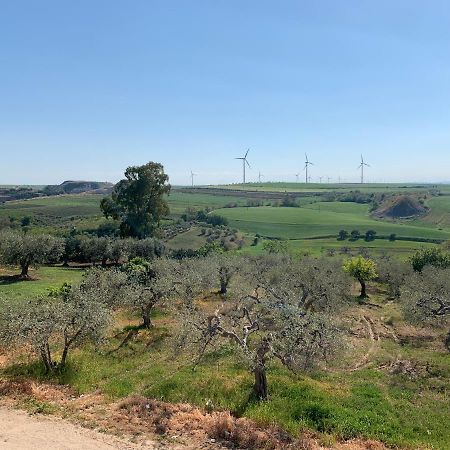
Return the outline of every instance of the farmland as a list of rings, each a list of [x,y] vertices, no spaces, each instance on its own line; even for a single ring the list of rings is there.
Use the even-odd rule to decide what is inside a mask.
[[[114,310],[112,323],[101,343],[85,343],[71,352],[67,367],[49,375],[34,354],[26,352],[13,355],[6,366],[0,366],[0,380],[33,380],[48,386],[64,384],[70,387],[74,401],[60,403],[60,397],[19,400],[33,411],[53,411],[63,416],[84,414],[73,405],[83,397],[98,409],[98,417],[91,410],[88,424],[100,423],[105,412],[135,398],[155,399],[172,404],[187,403],[203,411],[206,405],[216,411],[230,411],[233,417],[252,419],[259,427],[276,426],[294,438],[308,433],[322,446],[330,446],[347,439],[373,439],[393,448],[447,448],[449,361],[444,345],[445,329],[412,326],[404,318],[401,305],[389,295],[386,282],[372,281],[369,287],[370,303],[365,304],[356,298],[357,287],[349,281],[349,307],[339,317],[339,327],[346,330],[347,342],[335,360],[309,371],[294,372],[275,360],[268,365],[269,399],[261,403],[250,396],[253,378],[240,352],[230,344],[212,347],[200,362],[194,364],[192,354],[173,353],[180,326],[179,298],[163,302],[152,310],[152,328],[142,329],[140,313],[125,303]],[[317,186],[298,191],[294,207],[281,206],[287,190],[295,192],[294,186],[284,185],[255,193],[253,185],[241,194],[234,187],[174,190],[168,199],[172,214],[164,220],[163,227],[180,226],[181,231],[165,242],[168,251],[201,249],[215,233],[242,241],[242,245],[224,253],[236,258],[266,254],[265,244],[273,240],[284,240],[293,255],[321,257],[324,264],[336,264],[337,270],[342,271],[342,260],[365,250],[381,264],[380,253],[399,256],[402,261],[419,248],[433,248],[439,245],[425,240],[450,241],[450,196],[426,196],[427,215],[406,220],[384,220],[371,217],[369,204],[346,201],[327,201]],[[107,220],[100,215],[98,195],[62,195],[5,203],[0,208],[0,217],[9,221],[12,216],[19,224],[23,217],[32,217],[27,233],[46,232],[67,236],[68,231],[93,232]],[[53,264],[34,268],[28,281],[17,278],[18,268],[2,268],[0,272],[0,297],[15,305],[48,297],[49,289],[61,286],[65,282],[76,284],[83,279],[84,270]],[[195,299],[199,313],[210,313],[218,310],[233,297],[220,297],[215,289],[209,288]],[[186,212],[199,210],[228,219],[228,226],[216,226],[200,222],[185,223],[181,218]],[[339,230],[358,230],[362,236],[357,239],[338,239]],[[413,372],[397,372],[397,363],[411,365]],[[364,234],[369,230],[376,231],[376,239],[364,240]],[[237,273],[245,273],[247,259]],[[113,424],[101,424],[115,433]],[[210,270],[212,263],[199,270]],[[328,187],[325,193],[336,193]]]
[[[375,230],[377,234],[387,236],[392,233],[405,237],[446,239],[450,238],[450,232],[437,229],[411,225],[407,223],[387,223],[370,218],[367,213],[367,207],[363,205],[332,203],[321,202],[304,208],[279,208],[267,207],[249,208],[245,207],[215,210],[215,213],[224,216],[229,220],[231,225],[251,233],[258,233],[264,236],[286,239],[296,239],[322,237],[331,235],[336,236],[340,229],[352,230],[357,229],[363,232],[369,229]]]
[[[333,185],[323,184],[305,185],[301,183],[265,183],[259,184],[219,186],[215,187],[174,189],[168,198],[171,214],[168,222],[177,220],[187,210],[208,210],[227,219],[230,227],[237,229],[251,237],[257,234],[266,238],[287,239],[292,250],[317,252],[327,248],[338,248],[344,246],[352,248],[363,247],[403,254],[408,254],[427,240],[446,240],[450,238],[450,195],[432,196],[427,194],[437,189],[445,195],[450,188],[444,185],[437,186],[417,185]],[[74,228],[80,231],[93,231],[99,226],[108,222],[99,212],[100,195],[77,194],[38,198],[4,203],[0,208],[0,220],[19,220],[24,217],[31,217],[33,230],[42,232],[49,231],[63,234]],[[354,192],[383,193],[406,192],[429,196],[426,201],[429,211],[427,215],[416,219],[391,221],[376,219],[370,215],[369,205],[345,201],[326,201],[326,196]],[[375,230],[377,237],[376,241],[369,243],[361,239],[354,241],[337,241],[337,235],[340,230],[358,230],[362,235],[369,230]],[[205,240],[192,232],[181,237],[180,248],[198,247]],[[292,194],[298,207],[281,207],[280,202],[287,193]],[[388,243],[387,237],[393,234],[399,239]],[[168,245],[175,249],[178,240]]]

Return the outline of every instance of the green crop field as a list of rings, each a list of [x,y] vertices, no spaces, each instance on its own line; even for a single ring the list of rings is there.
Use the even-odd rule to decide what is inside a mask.
[[[299,239],[333,235],[337,235],[340,229],[344,229],[348,231],[357,230],[363,233],[371,229],[375,230],[378,235],[387,235],[394,233],[401,237],[419,238],[450,239],[450,232],[404,223],[393,223],[372,219],[363,209],[365,205],[359,205],[333,202],[329,204],[323,202],[307,207],[299,208],[267,207],[249,208],[245,207],[221,209],[214,212],[230,220],[230,225],[250,233],[258,233],[263,236],[287,239]]]
[[[344,192],[356,191],[365,192],[384,192],[389,193],[398,192],[401,193],[426,192],[432,189],[436,189],[446,193],[450,192],[450,186],[437,184],[405,184],[401,183],[381,184],[372,184],[366,183],[362,185],[358,183],[353,183],[349,184],[343,183],[310,183],[306,184],[302,182],[298,183],[290,182],[268,182],[264,183],[258,183],[234,184],[215,186],[207,186],[211,188],[263,192],[327,192],[325,191]]]
[[[398,237],[418,240],[425,239],[450,240],[450,195],[428,197],[426,203],[430,211],[426,216],[414,220],[394,221],[374,219],[369,215],[369,205],[349,202],[323,202],[320,194],[327,192],[344,192],[352,190],[371,192],[392,192],[396,191],[423,192],[435,187],[428,185],[349,185],[313,184],[306,186],[301,183],[265,183],[257,184],[220,186],[188,190],[174,189],[168,198],[172,219],[177,220],[187,208],[200,209],[209,209],[229,220],[229,226],[250,235],[259,234],[265,237],[287,239],[292,250],[304,250],[315,254],[327,248],[339,248],[346,245],[352,248],[365,247],[375,250],[384,250],[407,254],[420,246],[419,242],[388,241],[383,238],[369,244],[362,239],[355,242],[335,240],[340,229],[348,231],[357,230],[362,234],[371,229],[375,230],[380,238],[395,233]],[[0,219],[31,217],[34,231],[65,233],[72,228],[82,231],[93,231],[107,220],[102,216],[99,206],[101,195],[62,195],[10,202],[0,205]],[[247,207],[248,202],[257,200],[266,205],[279,203],[283,192],[301,192],[306,195],[296,199],[299,208],[288,208],[267,206]],[[198,248],[205,240],[192,233],[186,233],[167,243],[170,248]],[[438,185],[439,190],[446,195],[450,186]],[[224,195],[224,189],[236,189],[229,195]],[[323,238],[318,241],[307,241],[312,238]],[[250,250],[256,252],[259,247]],[[256,192],[254,196],[250,191]]]

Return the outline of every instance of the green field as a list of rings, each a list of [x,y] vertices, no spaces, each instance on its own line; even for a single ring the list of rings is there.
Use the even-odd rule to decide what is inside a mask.
[[[375,230],[378,235],[388,235],[395,232],[398,236],[414,238],[432,238],[445,240],[450,238],[450,231],[443,231],[432,228],[410,225],[406,223],[392,223],[373,219],[367,215],[367,206],[348,203],[340,203],[336,202],[330,203],[323,202],[302,208],[265,207],[251,208],[244,207],[221,209],[214,212],[228,219],[231,226],[235,227],[250,233],[258,233],[266,237],[289,239],[299,239],[330,236],[338,234],[339,230],[344,229],[348,231],[357,230],[363,233],[371,229]]]
[[[236,190],[262,192],[323,192],[327,191],[340,192],[360,191],[361,192],[384,192],[388,193],[399,192],[399,193],[427,192],[431,189],[436,189],[446,193],[450,193],[450,186],[442,184],[423,184],[393,183],[385,184],[381,183],[375,184],[366,183],[362,185],[358,183],[310,183],[306,184],[302,182],[297,183],[293,182],[268,182],[264,183],[257,183],[235,184],[215,186],[208,186],[208,188],[215,188]]]
[[[361,239],[355,242],[338,241],[334,238],[341,229],[351,232],[356,229],[362,234],[371,229],[375,230],[378,236],[387,236],[394,233],[399,237],[413,239],[450,239],[450,195],[429,197],[426,204],[430,209],[426,216],[418,219],[393,222],[370,217],[368,205],[348,202],[321,202],[320,192],[344,192],[357,189],[372,192],[408,191],[413,192],[430,190],[431,185],[341,185],[323,184],[305,185],[301,183],[266,183],[256,184],[209,187],[202,192],[202,188],[180,190],[174,189],[168,198],[172,219],[177,220],[187,208],[212,210],[229,220],[230,226],[250,235],[258,234],[271,238],[290,239],[289,248],[317,253],[327,248],[352,247],[364,247],[408,254],[422,244],[397,241],[393,243],[383,240],[368,243]],[[57,196],[10,202],[0,205],[0,219],[7,220],[10,216],[18,220],[26,216],[31,216],[34,231],[64,233],[73,228],[83,231],[93,231],[106,221],[99,208],[100,195],[62,195]],[[298,198],[299,209],[267,206],[257,207],[247,207],[248,202],[257,199],[264,204],[279,202],[281,192],[303,192],[305,196]],[[186,233],[168,242],[169,248],[198,248],[205,240],[192,233]],[[439,185],[440,191],[446,193],[450,190],[449,186]],[[224,189],[236,189],[229,195],[224,195]],[[250,191],[263,191],[253,197]],[[318,241],[305,241],[312,238],[323,238]],[[308,192],[319,193],[309,197]],[[269,194],[279,196],[271,199]],[[241,206],[230,208],[231,204]],[[239,189],[247,192],[240,194]]]
[[[6,269],[0,269],[0,297],[10,300],[23,299],[29,299],[46,294],[48,288],[61,286],[65,282],[77,282],[81,280],[83,270],[70,268],[56,267],[48,267],[44,266],[36,270],[30,270],[31,280],[19,280],[11,276],[21,272],[20,270]]]

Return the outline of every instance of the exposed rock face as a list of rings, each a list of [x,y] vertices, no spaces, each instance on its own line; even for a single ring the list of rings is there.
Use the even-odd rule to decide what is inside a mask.
[[[397,219],[401,219],[412,218],[426,214],[427,208],[421,204],[418,200],[413,197],[403,195],[393,197],[387,200],[374,212],[374,216],[382,218]]]

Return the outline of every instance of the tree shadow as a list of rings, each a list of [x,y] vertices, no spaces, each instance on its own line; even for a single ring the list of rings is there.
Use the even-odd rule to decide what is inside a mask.
[[[243,416],[248,408],[250,406],[257,403],[260,403],[260,401],[255,394],[252,389],[246,399],[245,399],[232,410],[231,413],[234,417],[239,418]]]
[[[37,279],[30,277],[24,277],[20,275],[2,275],[4,276],[0,276],[0,286],[10,285],[13,284],[21,282],[32,281],[36,281]]]

